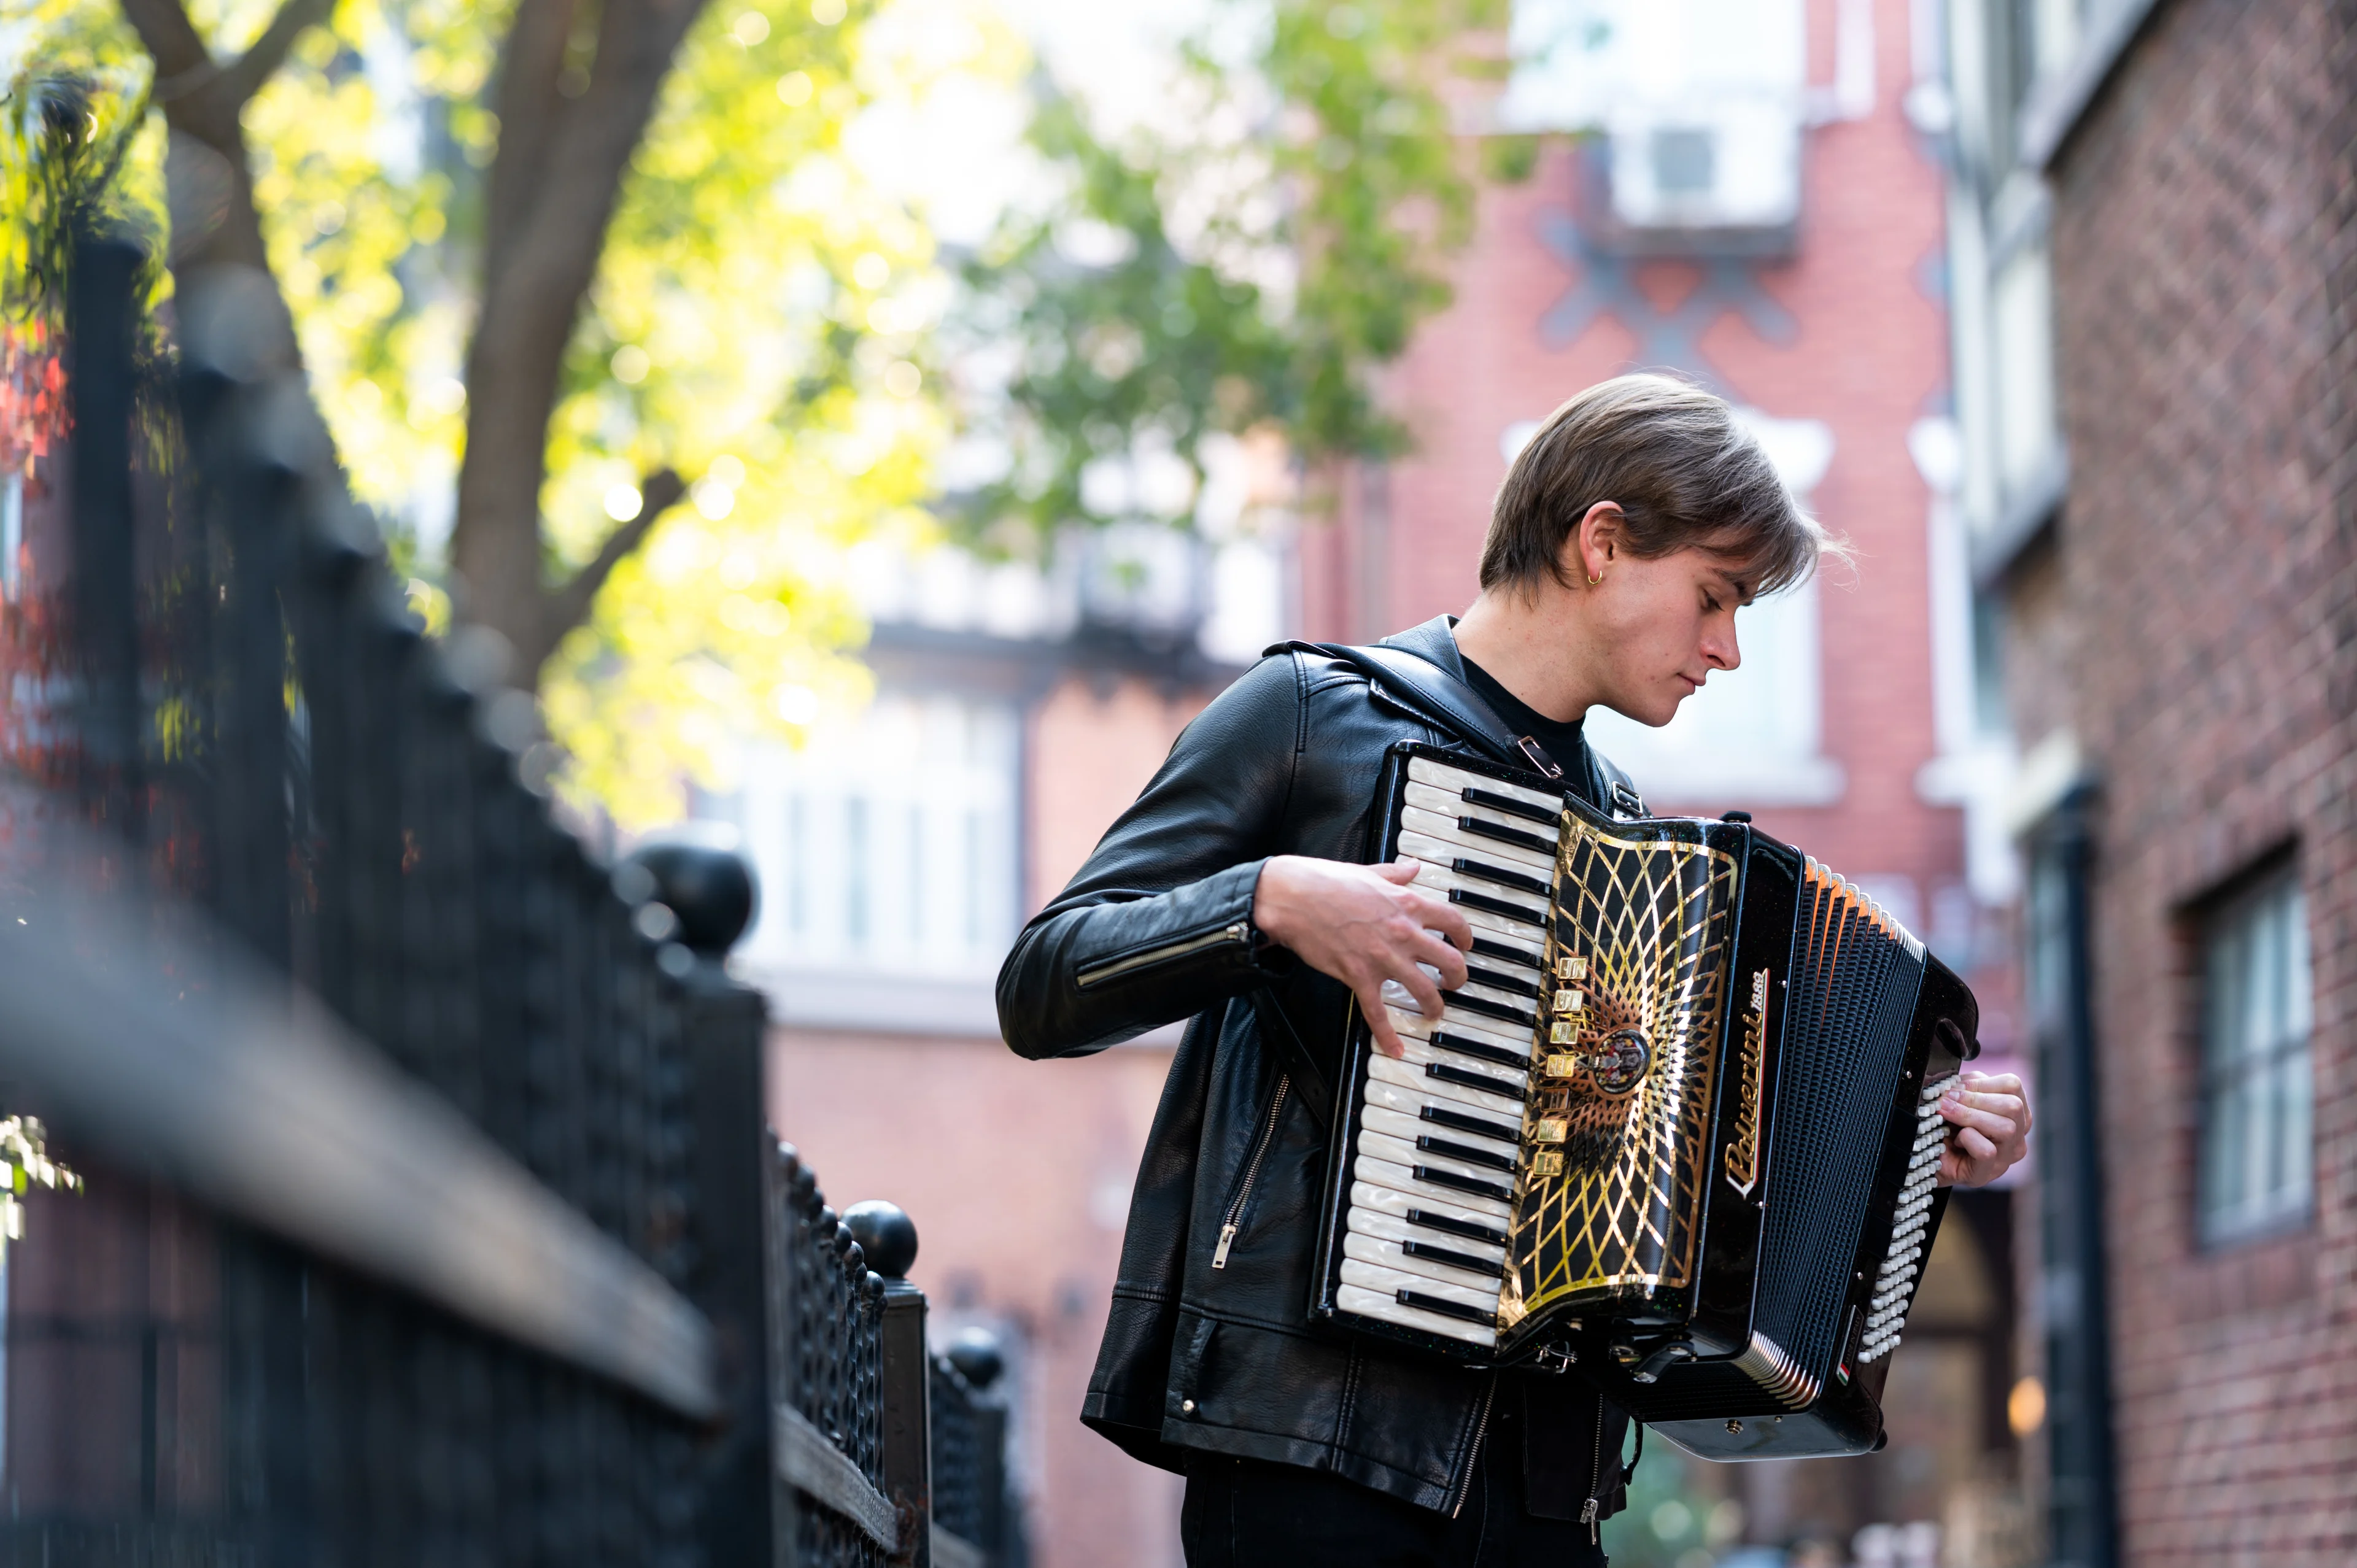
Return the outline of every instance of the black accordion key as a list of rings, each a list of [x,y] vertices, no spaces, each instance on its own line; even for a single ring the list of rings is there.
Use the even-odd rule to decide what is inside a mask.
[[[1509,1245],[1511,1238],[1505,1231],[1466,1220],[1417,1208],[1410,1208],[1406,1215],[1408,1223],[1469,1240],[1482,1241],[1501,1247]]]
[[[1440,1106],[1426,1105],[1419,1111],[1421,1120],[1458,1132],[1493,1138],[1510,1144],[1517,1143],[1520,1136],[1519,1129],[1512,1124],[1458,1112]]]
[[[1463,888],[1451,888],[1447,892],[1449,903],[1474,908],[1544,930],[1545,924],[1544,917],[1523,906],[1504,899],[1492,897]]]
[[[1505,1271],[1501,1263],[1458,1251],[1412,1240],[1401,1243],[1402,1251],[1409,1256],[1425,1260],[1442,1265],[1503,1279]]]
[[[1511,1203],[1512,1195],[1510,1187],[1432,1166],[1418,1165],[1411,1169],[1415,1180],[1434,1186],[1463,1192],[1501,1203]]]
[[[1517,1163],[1514,1157],[1427,1135],[1416,1138],[1416,1146],[1420,1151],[1512,1174],[1516,1168]]]
[[[1426,1077],[1515,1101],[1521,1100],[1523,1091],[1519,1086],[1487,1074],[1470,1071],[1440,1062],[1426,1063]]]

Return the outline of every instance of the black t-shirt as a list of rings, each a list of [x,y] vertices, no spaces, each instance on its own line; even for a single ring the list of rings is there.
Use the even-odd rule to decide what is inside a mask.
[[[1512,694],[1498,680],[1460,652],[1459,657],[1469,682],[1515,736],[1530,736],[1567,776],[1580,779],[1583,739],[1582,721],[1560,722],[1545,717]]]

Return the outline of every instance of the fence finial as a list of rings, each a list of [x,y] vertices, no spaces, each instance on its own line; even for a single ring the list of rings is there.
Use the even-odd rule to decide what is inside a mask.
[[[683,839],[662,839],[642,845],[628,858],[653,875],[656,897],[672,909],[680,921],[679,940],[701,957],[716,958],[726,953],[751,923],[756,908],[756,888],[751,868],[742,854],[716,843]]]
[[[870,1267],[888,1279],[903,1280],[918,1255],[918,1232],[910,1218],[897,1206],[884,1200],[869,1200],[853,1205],[845,1213],[843,1219],[859,1241]]]

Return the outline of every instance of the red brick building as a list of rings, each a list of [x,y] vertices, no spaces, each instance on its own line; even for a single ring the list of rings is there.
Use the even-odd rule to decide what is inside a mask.
[[[1491,499],[1520,433],[1579,388],[1636,366],[1682,370],[1737,401],[1813,510],[1857,548],[1857,570],[1744,614],[1745,670],[1715,680],[1668,732],[1599,715],[1597,736],[1664,811],[1745,810],[1854,877],[1968,972],[1998,955],[1982,910],[2006,886],[1969,848],[1958,780],[1976,757],[1966,585],[1944,487],[1952,467],[1940,165],[1900,104],[1939,62],[1907,0],[1666,0],[1613,9],[1638,56],[1604,60],[1603,75],[1649,83],[1642,101],[1594,101],[1595,62],[1525,71],[1496,110],[1497,124],[1603,130],[1581,142],[1555,137],[1529,181],[1486,190],[1452,308],[1426,328],[1384,386],[1416,445],[1397,463],[1343,475],[1340,515],[1301,527],[1281,565],[1285,594],[1263,607],[1266,634],[1366,639],[1469,604]],[[1017,919],[1054,894],[1192,714],[1254,646],[1225,606],[1090,605],[1085,571],[1078,607],[994,620],[981,608],[1038,589],[974,581],[942,596],[969,607],[931,618],[914,594],[879,611],[879,703],[863,744],[888,759],[871,773],[806,757],[756,770],[734,808],[764,869],[766,912],[742,956],[777,1001],[772,1113],[839,1201],[888,1196],[910,1209],[925,1240],[915,1274],[946,1317],[995,1323],[1013,1342],[1039,1560],[1056,1568],[1176,1563],[1177,1479],[1133,1464],[1075,1422],[1111,1281],[1130,1181],[1169,1051],[1152,1039],[1079,1063],[1024,1064],[995,1039],[986,978]],[[1850,1540],[1861,1527],[1937,1520],[1971,1484],[2012,1473],[2002,1398],[2013,1377],[2010,1197],[1995,1193],[1958,1208],[1895,1374],[1890,1453],[1832,1466],[1748,1466],[1696,1482],[1686,1535],[1649,1543],[1663,1562],[1708,1541]],[[1992,1004],[1986,1038],[2002,1051],[2013,1030],[2003,973],[1975,973]],[[1242,560],[1197,579],[1272,585],[1267,564]],[[1232,622],[1210,660],[1187,628],[1206,615]],[[986,918],[939,923],[997,874]],[[915,865],[964,868],[901,894]],[[1516,27],[1547,20],[1548,5],[1524,5]]]
[[[2341,1564],[2357,1552],[2357,16],[2328,0],[2164,0],[2102,7],[2067,27],[2025,5],[1963,7],[1983,49],[1962,80],[1959,181],[1996,307],[1981,345],[1992,427],[2044,400],[2061,484],[2018,483],[2038,463],[1987,478],[1975,550],[2023,757],[2009,806],[2031,854],[2026,932],[2033,1020],[2052,1078],[2084,1076],[2087,1099],[2062,1093],[2049,1134],[2088,1144],[2075,1173],[2047,1145],[2046,1346],[2053,1559],[2098,1564]],[[2007,321],[2007,299],[2051,302],[2042,344]],[[2052,397],[2035,388],[2037,351],[2051,352]],[[1989,432],[1988,467],[2003,469],[2004,437]]]

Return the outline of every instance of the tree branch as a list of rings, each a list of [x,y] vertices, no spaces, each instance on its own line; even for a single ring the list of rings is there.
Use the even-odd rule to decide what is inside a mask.
[[[123,12],[156,64],[155,91],[159,103],[176,102],[204,83],[200,79],[218,70],[179,0],[120,0]]]
[[[546,646],[551,652],[564,635],[586,618],[596,596],[617,565],[639,547],[661,515],[678,503],[685,494],[687,485],[675,471],[666,467],[648,476],[641,484],[642,505],[637,515],[619,525],[601,545],[596,556],[547,597],[545,611]]]
[[[226,95],[232,110],[241,110],[284,62],[296,38],[311,27],[326,20],[333,12],[335,0],[284,0],[266,29],[239,59],[221,72],[216,91]]]
[[[336,0],[285,0],[268,26],[243,56],[225,68],[214,59],[179,0],[123,0],[122,9],[156,64],[154,101],[165,110],[168,123],[227,154],[238,141],[238,116],[245,105],[284,62],[299,35],[331,14]]]

